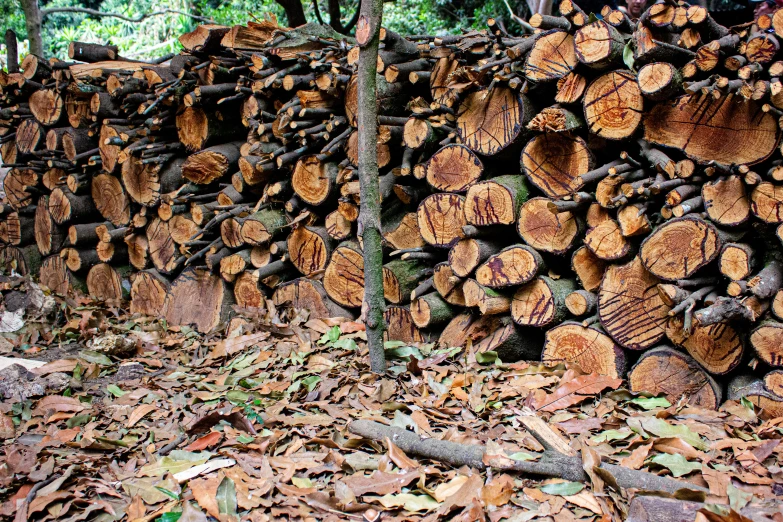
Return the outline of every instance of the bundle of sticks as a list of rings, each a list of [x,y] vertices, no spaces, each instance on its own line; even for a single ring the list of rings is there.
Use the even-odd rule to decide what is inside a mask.
[[[728,387],[769,411],[783,412],[783,318],[783,184],[783,157],[778,149],[783,108],[783,11],[730,30],[715,23],[704,8],[671,1],[652,5],[637,22],[607,7],[598,20],[569,0],[561,0],[558,16],[532,16],[524,36],[511,36],[500,21],[489,19],[486,30],[445,37],[404,37],[385,29],[377,63],[379,124],[377,150],[385,245],[383,270],[388,339],[471,347],[489,358],[577,362],[584,371],[627,377],[632,387],[715,409],[727,390],[714,377],[736,377]],[[184,52],[153,63],[121,59],[115,47],[73,42],[70,53],[79,63],[26,56],[21,73],[0,75],[0,147],[7,174],[0,218],[1,262],[18,272],[39,274],[41,283],[56,293],[81,291],[103,300],[130,299],[131,311],[210,331],[227,321],[233,306],[264,308],[267,299],[309,309],[315,317],[356,316],[362,304],[364,269],[357,223],[361,203],[357,170],[357,46],[327,27],[311,24],[290,30],[270,19],[233,27],[203,25],[180,38]]]

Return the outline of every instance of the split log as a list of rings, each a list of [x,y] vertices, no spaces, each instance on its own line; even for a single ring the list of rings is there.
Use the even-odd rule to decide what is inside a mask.
[[[233,296],[223,280],[219,277],[204,269],[187,268],[172,283],[166,295],[162,313],[169,325],[194,325],[199,332],[206,333],[212,331],[227,320],[233,303]]]

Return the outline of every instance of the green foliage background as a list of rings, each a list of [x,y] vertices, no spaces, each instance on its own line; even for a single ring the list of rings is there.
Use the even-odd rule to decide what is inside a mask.
[[[193,29],[198,22],[188,17],[170,13],[145,19],[137,24],[114,18],[96,18],[81,14],[64,13],[45,17],[43,27],[43,40],[50,56],[66,59],[68,43],[74,40],[101,43],[111,43],[120,47],[122,55],[129,58],[145,58],[158,56],[181,49],[176,36]],[[427,34],[434,35],[457,34],[464,29],[484,27],[486,19],[491,16],[509,20],[508,11],[503,0],[397,0],[385,3],[383,25],[403,34]],[[216,23],[230,25],[243,23],[254,18],[262,18],[266,12],[275,14],[282,24],[286,24],[285,11],[273,0],[51,0],[47,2],[41,1],[41,8],[58,7],[86,7],[136,18],[139,14],[168,9],[173,9],[213,19]],[[27,39],[24,18],[18,0],[0,0],[0,18],[3,32],[9,28],[13,29],[21,40]],[[358,7],[359,0],[342,0],[343,21],[347,21]],[[524,0],[508,0],[515,14],[525,17],[527,8]],[[316,21],[311,0],[302,0],[308,20]],[[518,32],[513,21],[506,25],[510,33]],[[320,0],[322,16],[327,17],[325,0]],[[23,57],[26,47],[23,43],[20,49]]]

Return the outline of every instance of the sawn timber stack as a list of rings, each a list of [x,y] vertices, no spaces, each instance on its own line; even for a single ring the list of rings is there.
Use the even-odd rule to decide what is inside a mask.
[[[530,34],[511,37],[497,20],[488,20],[488,29],[455,36],[406,38],[385,30],[378,62],[379,161],[385,247],[384,279],[388,338],[407,342],[432,341],[495,354],[504,361],[541,358],[545,363],[574,362],[585,371],[628,377],[631,387],[716,409],[723,397],[745,395],[770,416],[783,415],[783,157],[779,148],[783,110],[783,10],[732,30],[716,24],[703,7],[673,2],[652,5],[638,21],[607,7],[595,21],[569,0],[562,0],[558,16],[532,16]],[[0,217],[1,260],[7,269],[38,275],[42,284],[57,293],[85,292],[100,300],[130,299],[131,311],[208,332],[224,325],[235,307],[264,309],[290,302],[317,317],[357,316],[362,303],[364,268],[356,224],[361,204],[357,175],[357,84],[353,71],[359,52],[351,40],[315,24],[289,29],[269,19],[244,26],[203,25],[180,38],[184,52],[152,63],[123,60],[99,45],[76,43],[90,63],[65,62],[29,55],[20,73],[0,75],[0,152],[8,172]]]

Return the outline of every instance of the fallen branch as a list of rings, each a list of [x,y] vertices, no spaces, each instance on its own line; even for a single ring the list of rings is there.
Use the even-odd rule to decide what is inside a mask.
[[[578,456],[570,457],[551,449],[546,449],[538,461],[513,461],[509,465],[497,464],[487,465],[484,461],[485,447],[480,445],[469,445],[434,439],[424,439],[409,431],[399,428],[387,426],[374,421],[358,420],[347,425],[350,432],[367,439],[381,441],[388,438],[404,452],[449,464],[456,467],[467,466],[478,469],[494,468],[506,471],[515,471],[542,476],[562,478],[570,481],[585,482],[590,479],[582,467],[582,460]],[[663,491],[671,494],[684,489],[707,492],[705,488],[681,481],[616,465],[601,463],[599,467],[602,478],[609,474],[613,478],[618,487],[623,489],[630,488],[649,491]],[[532,430],[531,434],[540,442],[548,439],[547,435]],[[544,447],[553,447],[548,442]]]

